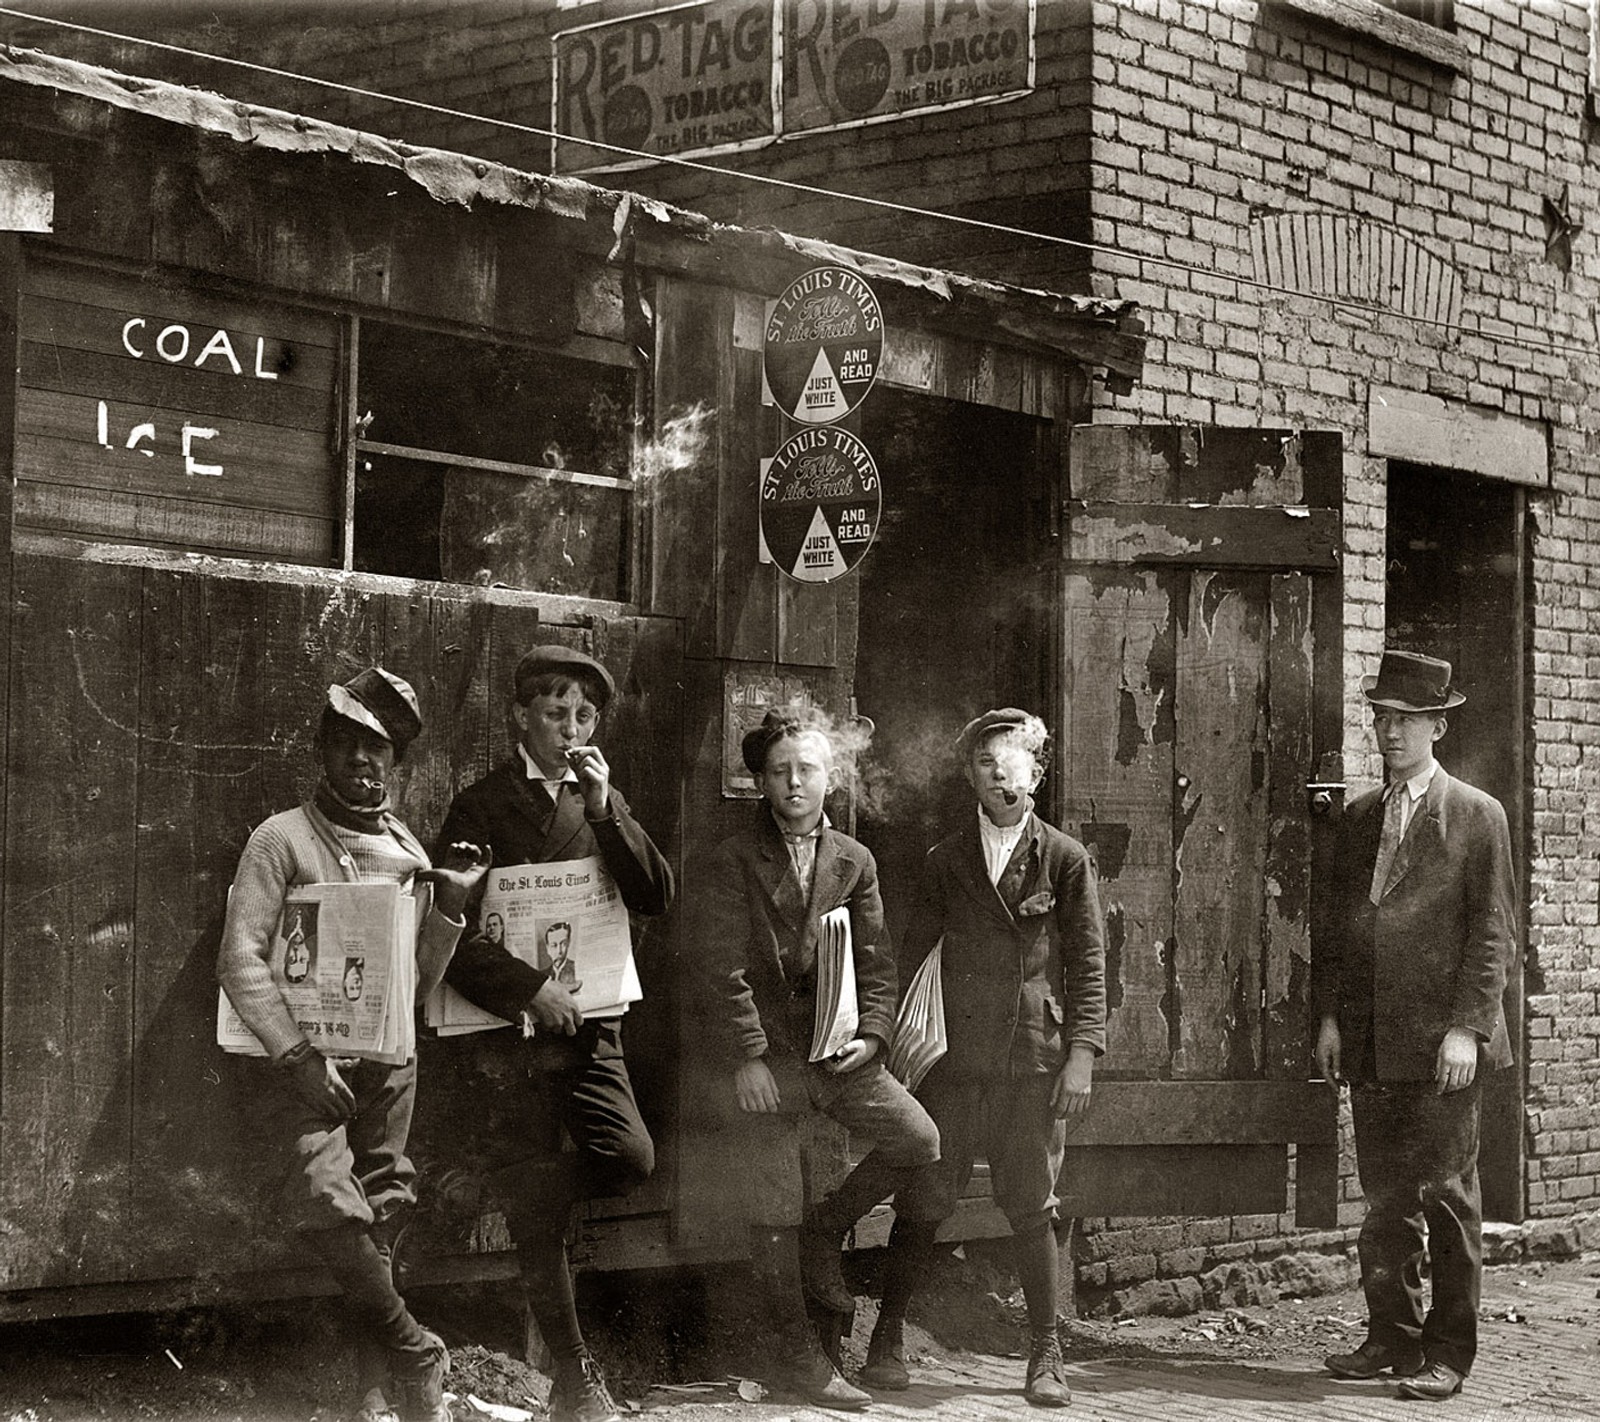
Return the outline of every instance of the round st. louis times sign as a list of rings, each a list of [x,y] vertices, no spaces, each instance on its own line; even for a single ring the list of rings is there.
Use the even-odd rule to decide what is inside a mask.
[[[761,531],[774,562],[784,574],[803,582],[826,582],[845,575],[858,564],[873,540],[881,514],[881,486],[873,456],[859,438],[844,429],[826,427],[802,430],[781,446],[762,479],[760,506]]]
[[[841,266],[815,267],[791,283],[779,298],[767,322],[764,344],[764,369],[775,402],[792,420],[809,425],[832,424],[850,413],[868,392],[877,376],[882,356],[884,326],[881,309],[873,291],[859,275]]]

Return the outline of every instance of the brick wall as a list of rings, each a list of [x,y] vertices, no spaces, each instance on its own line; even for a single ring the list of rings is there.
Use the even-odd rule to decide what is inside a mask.
[[[1597,132],[1587,113],[1588,8],[1577,1],[1457,0],[1457,37],[1469,60],[1457,75],[1391,45],[1253,0],[1040,0],[1036,92],[1014,101],[800,139],[718,164],[1098,244],[1094,252],[675,169],[645,169],[613,180],[737,222],[771,224],[853,245],[1055,288],[1137,298],[1151,334],[1145,379],[1125,398],[1096,391],[1096,420],[1337,428],[1345,433],[1346,775],[1356,785],[1379,777],[1355,683],[1383,647],[1387,462],[1366,450],[1368,390],[1389,385],[1540,422],[1548,429],[1552,487],[1531,493],[1530,672],[1525,1191],[1530,1214],[1553,1219],[1600,1207],[1600,870],[1600,433],[1590,390],[1600,376]],[[213,26],[208,46],[542,128],[549,120],[548,7],[421,3],[361,7],[359,22],[324,6],[298,30]],[[1344,1249],[1349,1231],[1294,1236],[1286,1215],[1215,1221],[1087,1221],[1076,1245],[1085,1297],[1097,1307],[1178,1306],[1280,1284],[1296,1270],[1291,1251]],[[1393,309],[1398,289],[1356,309],[1259,288],[1251,223],[1298,212],[1364,222],[1408,240],[1460,275],[1459,329],[1440,330]],[[303,111],[540,168],[549,148],[531,135],[304,90]],[[1577,222],[1569,271],[1547,256],[1543,202],[1563,194]],[[249,79],[211,72],[207,85],[256,98]],[[1359,1216],[1353,1179],[1346,1182],[1345,1223]],[[125,52],[121,67],[161,73]]]

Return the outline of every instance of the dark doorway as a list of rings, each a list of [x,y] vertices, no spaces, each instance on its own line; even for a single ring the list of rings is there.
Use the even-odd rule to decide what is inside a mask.
[[[892,936],[900,933],[927,849],[976,809],[954,756],[953,739],[967,720],[997,705],[1018,705],[1048,719],[1053,678],[1050,519],[1054,483],[1047,456],[1050,428],[1047,422],[983,406],[881,389],[868,401],[861,434],[878,461],[884,484],[884,511],[872,553],[862,564],[856,686],[859,711],[874,720],[873,757],[858,814],[858,834],[879,860]],[[1040,809],[1050,804],[1047,781]]]
[[[1497,797],[1507,812],[1519,875],[1525,875],[1526,777],[1525,702],[1525,503],[1521,487],[1399,462],[1390,464],[1388,488],[1386,611],[1387,645],[1449,659],[1466,703],[1449,715],[1450,729],[1436,749],[1444,769]],[[1522,987],[1520,961],[1506,992],[1506,1014],[1518,1061],[1512,1070],[1489,1074],[1484,1083],[1481,1171],[1485,1214],[1493,1219],[1520,1220],[1524,1214],[1522,1089],[1525,1049],[1522,1039]]]

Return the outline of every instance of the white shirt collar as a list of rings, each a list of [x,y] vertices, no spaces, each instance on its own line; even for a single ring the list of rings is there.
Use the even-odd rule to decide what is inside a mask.
[[[523,745],[519,742],[516,748],[525,767],[526,778],[552,784],[577,781],[577,776],[570,765],[564,767],[560,775],[551,775],[534,760]]]
[[[1430,757],[1426,767],[1407,780],[1399,783],[1404,785],[1413,804],[1425,795],[1439,767],[1437,760]],[[1395,787],[1391,785],[1385,794],[1391,793]]]

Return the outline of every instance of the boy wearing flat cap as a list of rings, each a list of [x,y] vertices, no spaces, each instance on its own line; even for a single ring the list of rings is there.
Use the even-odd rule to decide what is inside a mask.
[[[920,963],[940,939],[948,1054],[932,1067],[917,1094],[940,1129],[943,1158],[898,1194],[882,1302],[862,1379],[869,1386],[900,1390],[909,1385],[901,1341],[907,1303],[928,1274],[937,1224],[953,1212],[979,1153],[989,1162],[994,1200],[1008,1219],[1031,1332],[1024,1396],[1038,1406],[1062,1406],[1070,1401],[1057,1331],[1058,1285],[1055,1184],[1064,1159],[1066,1118],[1088,1109],[1094,1059],[1104,1051],[1106,1006],[1102,918],[1093,868],[1084,845],[1037,817],[1032,799],[1047,764],[1048,735],[1038,717],[1005,707],[968,722],[956,742],[957,757],[977,799],[973,819],[928,852],[925,889],[908,933],[908,962]]]
[[[1386,1371],[1399,1378],[1400,1396],[1438,1401],[1458,1393],[1475,1357],[1482,1246],[1478,1164],[1480,1071],[1512,1063],[1501,999],[1517,945],[1516,894],[1507,818],[1498,800],[1444,772],[1431,750],[1448,728],[1447,713],[1466,699],[1451,687],[1452,668],[1446,660],[1386,649],[1377,675],[1362,678],[1387,783],[1351,800],[1341,821],[1333,900],[1340,922],[1316,946],[1312,966],[1313,1003],[1321,1018],[1315,1058],[1332,1089],[1350,1083],[1358,1172],[1367,1208],[1357,1245],[1369,1318],[1367,1338],[1355,1351],[1328,1356],[1326,1368],[1338,1377],[1368,1379]],[[1432,1306],[1423,1312],[1423,1260],[1430,1261]]]
[[[821,1407],[860,1408],[870,1397],[841,1378],[805,1317],[805,1291],[839,1313],[854,1307],[840,1272],[840,1249],[847,1229],[939,1154],[938,1135],[925,1110],[884,1067],[897,1001],[895,966],[884,927],[875,861],[865,846],[832,828],[823,810],[836,758],[824,728],[808,714],[774,711],[742,740],[742,754],[765,799],[748,828],[718,845],[704,871],[690,938],[704,962],[715,1007],[707,1025],[729,1068],[739,1134],[752,1259],[781,1341],[780,1382]],[[823,917],[842,906],[849,912],[859,1013],[856,1037],[823,1062],[808,1062],[816,1014],[816,947]],[[801,1222],[801,1117],[823,1112],[875,1147],[834,1193]]]
[[[450,1416],[441,1395],[448,1358],[441,1340],[418,1325],[394,1288],[390,1261],[405,1213],[415,1202],[412,1164],[405,1154],[416,1084],[415,1060],[400,1066],[323,1055],[302,1033],[272,977],[268,955],[291,887],[340,881],[432,886],[432,905],[419,926],[416,944],[419,1001],[437,984],[462,932],[465,903],[489,865],[474,843],[451,843],[437,868],[390,808],[389,783],[394,767],[422,726],[414,691],[404,680],[377,666],[329,689],[316,740],[323,773],[309,802],[263,821],[246,843],[230,895],[216,971],[229,1000],[271,1058],[261,1082],[264,1137],[289,1158],[280,1200],[288,1222],[311,1245],[340,1285],[355,1338],[366,1422],[390,1418],[442,1422]]]
[[[492,1079],[481,1133],[490,1189],[503,1210],[517,1250],[527,1303],[553,1359],[552,1422],[610,1422],[619,1415],[578,1321],[566,1238],[577,1201],[623,1193],[651,1175],[655,1148],[637,1106],[623,1053],[620,1019],[585,1021],[575,1002],[582,972],[559,976],[525,963],[488,932],[473,931],[462,941],[445,980],[477,1006],[520,1026],[485,1034],[482,1047]],[[495,866],[600,857],[633,914],[662,915],[671,904],[675,885],[669,865],[611,783],[608,762],[593,738],[616,688],[604,665],[582,652],[552,643],[529,649],[515,670],[509,711],[518,739],[513,757],[455,796],[441,831],[441,842],[464,839],[489,845]],[[575,1154],[561,1149],[563,1127],[577,1147]]]

